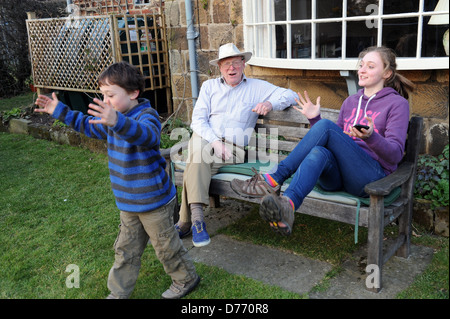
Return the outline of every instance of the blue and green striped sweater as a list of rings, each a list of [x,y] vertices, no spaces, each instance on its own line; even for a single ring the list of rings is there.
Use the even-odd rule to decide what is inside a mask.
[[[159,152],[161,126],[157,111],[152,108],[149,101],[145,99],[139,99],[137,105],[125,114],[117,112],[118,118],[117,124],[113,127],[97,124],[89,124],[88,121],[95,118],[77,111],[73,111],[60,101],[52,116],[89,137],[107,140],[109,167],[111,183],[117,206],[120,210],[128,212],[149,212],[166,204],[175,197],[176,191],[174,186],[165,170],[166,162]]]

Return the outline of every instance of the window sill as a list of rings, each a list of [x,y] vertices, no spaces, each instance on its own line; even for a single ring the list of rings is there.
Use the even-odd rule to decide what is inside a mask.
[[[330,58],[326,59],[288,59],[276,58],[278,59],[268,58],[252,57],[247,64],[254,66],[266,67],[273,68],[294,69],[328,70],[357,70],[358,59],[339,59],[341,58],[333,59]],[[397,58],[397,70],[420,70],[443,69],[449,69],[449,57],[440,57],[438,58]]]

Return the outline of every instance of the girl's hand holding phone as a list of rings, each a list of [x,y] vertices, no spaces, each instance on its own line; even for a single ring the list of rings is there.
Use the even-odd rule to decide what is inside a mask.
[[[353,126],[350,127],[350,131],[348,132],[343,132],[352,137],[356,137],[364,140],[368,138],[372,135],[373,131],[373,122],[372,118],[368,117],[365,117],[368,123],[367,122],[368,125],[357,124]]]

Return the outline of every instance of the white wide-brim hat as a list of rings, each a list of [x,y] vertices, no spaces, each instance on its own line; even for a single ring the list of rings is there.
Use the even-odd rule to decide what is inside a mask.
[[[231,57],[242,56],[244,57],[246,63],[251,58],[252,54],[251,52],[240,52],[238,48],[232,43],[228,43],[221,46],[220,45],[219,51],[219,55],[218,59],[212,60],[210,62],[211,65],[218,66],[218,62],[223,59]]]

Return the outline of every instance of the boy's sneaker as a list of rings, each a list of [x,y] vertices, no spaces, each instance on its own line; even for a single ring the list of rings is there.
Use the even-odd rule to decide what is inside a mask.
[[[190,225],[184,232],[182,229],[183,228],[179,226],[178,223],[174,225],[175,228],[178,233],[180,238],[184,238],[185,237],[191,233],[191,229]]]
[[[270,194],[265,196],[261,201],[259,213],[262,218],[270,223],[271,228],[276,232],[282,235],[287,236],[291,234],[294,220],[294,211],[288,197],[280,196]],[[278,225],[281,221],[285,226]]]
[[[167,299],[179,299],[185,296],[189,293],[197,286],[200,281],[200,277],[198,275],[196,278],[184,284],[180,284],[174,281],[172,283],[168,290],[167,290],[162,294],[162,298]]]
[[[200,247],[208,245],[210,243],[210,239],[209,235],[206,230],[206,225],[204,221],[195,221],[192,227],[192,235],[193,239],[192,240],[195,247]]]
[[[280,195],[280,185],[273,187],[268,184],[263,176],[254,168],[252,168],[254,175],[250,179],[244,180],[237,179],[233,179],[230,183],[231,188],[238,194],[243,197],[261,198],[269,194],[275,194]]]

